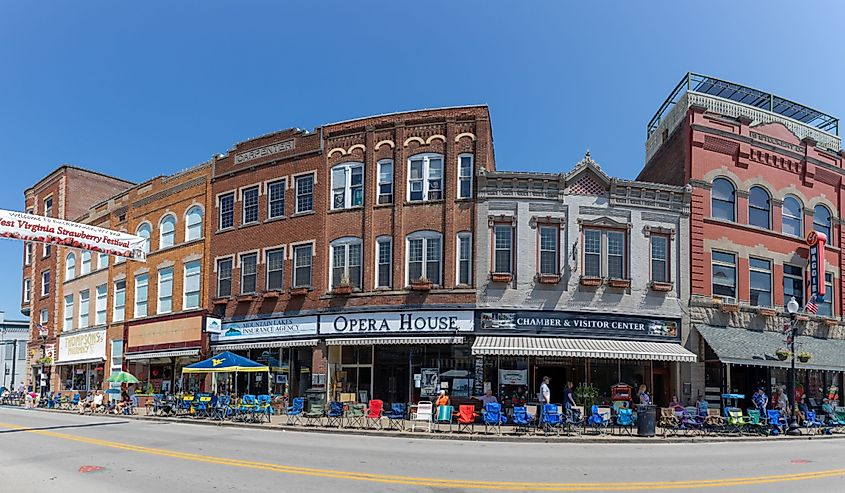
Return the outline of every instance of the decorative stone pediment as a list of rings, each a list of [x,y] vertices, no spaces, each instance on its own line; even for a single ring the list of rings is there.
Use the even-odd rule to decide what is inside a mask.
[[[579,218],[578,222],[581,227],[596,227],[620,229],[631,229],[632,225],[629,223],[617,221],[609,217],[604,216],[594,219],[587,219]]]

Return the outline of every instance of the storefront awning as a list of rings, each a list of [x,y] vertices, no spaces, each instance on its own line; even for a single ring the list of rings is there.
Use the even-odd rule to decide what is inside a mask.
[[[318,339],[305,339],[303,340],[283,340],[259,342],[253,342],[233,344],[223,344],[213,345],[212,348],[217,351],[231,351],[253,349],[292,347],[312,347],[318,344]]]
[[[55,365],[79,365],[95,363],[103,363],[105,360],[105,358],[92,358],[88,359],[69,361],[59,361],[55,362]]]
[[[464,337],[460,336],[415,336],[411,337],[388,337],[366,338],[347,338],[327,339],[326,344],[330,346],[347,345],[401,345],[424,344],[460,344],[464,342]]]
[[[770,331],[761,332],[731,327],[717,327],[706,325],[695,325],[698,331],[713,350],[721,362],[725,363],[756,366],[790,368],[791,360],[780,361],[775,354],[778,349],[789,349],[786,342],[787,334]],[[806,336],[797,336],[796,341],[796,352],[807,352],[812,355],[808,363],[802,363],[796,360],[796,368],[835,371],[845,371],[845,340],[822,339]]]
[[[136,353],[127,353],[125,357],[128,360],[138,360],[151,359],[166,358],[187,356],[187,357],[199,355],[200,349],[190,349],[188,350],[178,350],[154,352]]]
[[[697,356],[676,343],[596,339],[577,339],[557,337],[530,337],[482,336],[477,338],[472,348],[472,355],[544,356],[569,357],[582,357],[612,359],[695,362]]]

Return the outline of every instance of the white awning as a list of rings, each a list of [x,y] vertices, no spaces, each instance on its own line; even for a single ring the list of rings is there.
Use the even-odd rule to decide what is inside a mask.
[[[301,339],[299,340],[283,340],[245,343],[212,345],[212,349],[222,351],[270,348],[293,347],[312,347],[318,344],[318,339]]]
[[[189,356],[195,356],[199,355],[200,349],[190,349],[188,350],[178,350],[154,352],[136,353],[127,353],[125,356],[127,360],[137,360],[152,359],[165,358]]]
[[[349,338],[327,339],[326,344],[330,346],[347,345],[400,345],[423,344],[460,344],[464,342],[464,337],[460,336],[418,336],[414,337],[389,337],[367,338]]]
[[[90,358],[92,359],[87,359],[71,361],[59,361],[55,362],[55,365],[80,365],[94,363],[103,363],[105,360],[105,358]]]
[[[582,357],[612,359],[696,362],[697,356],[676,343],[594,339],[575,339],[559,337],[512,337],[482,336],[477,338],[472,348],[472,355],[546,356],[569,357]]]

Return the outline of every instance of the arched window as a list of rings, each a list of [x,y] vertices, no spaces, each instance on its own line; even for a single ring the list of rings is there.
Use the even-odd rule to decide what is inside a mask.
[[[190,241],[198,239],[202,237],[202,221],[203,213],[202,208],[198,206],[194,206],[189,209],[186,215],[186,226],[185,241]]]
[[[406,241],[406,285],[421,279],[426,279],[434,285],[442,285],[442,234],[431,231],[420,231],[408,235]]]
[[[770,197],[767,191],[763,187],[755,186],[749,190],[748,211],[748,220],[750,225],[756,226],[767,229],[771,228],[771,206]]]
[[[69,253],[66,258],[65,269],[65,281],[73,279],[75,275],[75,271],[76,257],[74,253]]]
[[[813,220],[813,229],[818,232],[824,233],[826,235],[828,244],[832,244],[831,225],[831,215],[830,210],[825,206],[820,204],[815,206]]]
[[[712,215],[713,217],[730,221],[735,221],[735,201],[736,195],[734,186],[729,180],[722,178],[718,178],[713,180],[712,193],[711,191],[712,200]]]
[[[360,289],[362,285],[362,241],[358,238],[343,238],[332,241],[330,246],[331,270],[330,289],[346,284],[350,285],[354,288]]]
[[[161,221],[160,226],[160,241],[159,248],[166,248],[175,244],[175,230],[176,220],[174,216],[170,215],[166,215]]]
[[[145,253],[150,253],[150,246],[151,228],[148,223],[143,223],[145,224],[140,225],[136,231],[136,235],[142,237],[146,239],[146,241],[144,245],[144,249]]]
[[[83,251],[81,254],[81,271],[80,275],[85,275],[91,272],[91,251]]]
[[[803,205],[795,196],[785,196],[782,208],[782,233],[798,237],[803,237]]]

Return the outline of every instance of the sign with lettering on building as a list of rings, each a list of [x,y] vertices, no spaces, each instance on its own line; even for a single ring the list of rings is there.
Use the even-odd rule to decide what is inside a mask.
[[[472,331],[474,327],[474,314],[471,310],[464,311],[415,311],[363,313],[332,315],[322,315],[320,319],[319,334],[324,335],[392,335],[397,335],[417,333],[439,333],[468,332]]]
[[[236,154],[234,157],[234,164],[237,165],[250,161],[275,154],[292,150],[294,147],[294,139],[288,140],[272,144]]]
[[[95,359],[105,359],[106,355],[106,329],[90,331],[77,333],[63,334],[59,336],[58,362],[62,363]]]
[[[825,295],[824,270],[824,249],[827,238],[825,234],[815,231],[811,231],[807,236],[806,241],[809,246],[809,256],[808,261],[809,265],[810,285],[810,293],[817,296],[821,300]]]
[[[287,317],[223,323],[220,332],[211,334],[211,342],[219,344],[232,341],[256,339],[292,338],[302,336],[313,336],[317,334],[317,316],[304,316],[300,317]]]
[[[680,338],[680,319],[651,318],[634,316],[555,311],[505,311],[479,310],[478,332],[530,335],[564,335],[587,338],[648,339],[676,340]]]

